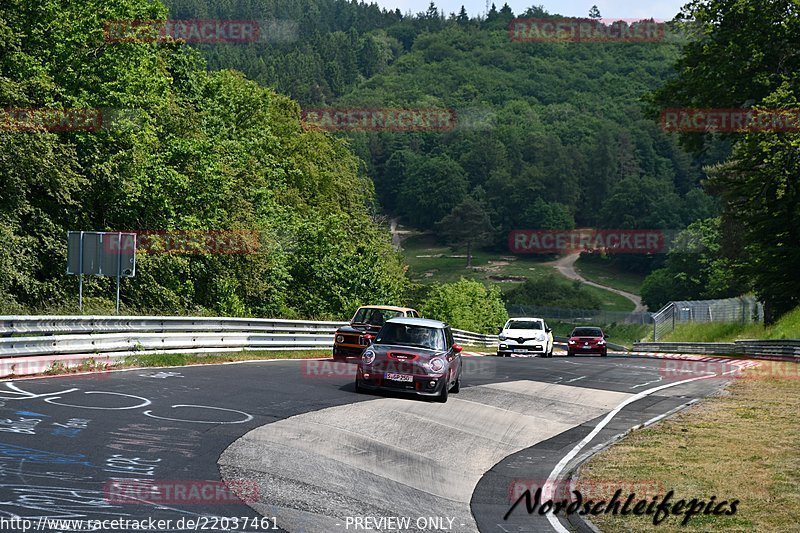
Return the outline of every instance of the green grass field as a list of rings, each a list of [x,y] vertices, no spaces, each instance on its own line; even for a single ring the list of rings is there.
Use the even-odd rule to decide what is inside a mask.
[[[526,257],[505,256],[479,251],[473,252],[473,269],[466,268],[466,256],[464,251],[454,251],[450,248],[436,243],[433,237],[428,235],[416,235],[403,241],[403,256],[409,267],[408,275],[412,281],[422,283],[445,283],[454,282],[463,277],[497,284],[512,286],[524,280],[512,281],[513,278],[539,279],[555,271],[542,261]]]
[[[457,281],[461,277],[498,285],[504,293],[527,279],[538,280],[553,274],[562,278],[565,285],[573,282],[560,276],[554,268],[545,261],[531,257],[496,254],[478,250],[473,255],[473,268],[467,268],[465,250],[455,251],[436,242],[432,235],[415,235],[403,241],[403,258],[409,266],[408,274],[410,279],[417,283],[448,283]],[[631,311],[635,308],[631,301],[617,294],[595,287],[585,286],[586,290],[596,295],[600,301],[602,309],[616,311]],[[548,302],[542,302],[538,304],[546,306]]]
[[[618,515],[603,514],[590,517],[601,531],[634,533],[673,531],[696,532],[723,531],[766,531],[775,532],[798,531],[797,512],[800,501],[800,485],[797,481],[800,464],[797,443],[800,438],[800,420],[796,415],[800,407],[800,382],[797,378],[796,363],[764,361],[759,369],[750,369],[728,386],[725,394],[712,397],[676,416],[647,429],[634,432],[612,447],[598,454],[579,469],[577,488],[584,494],[591,493],[595,501],[609,498],[618,487],[652,486],[657,483],[652,495],[675,491],[672,501],[697,499],[707,502],[714,495],[717,501],[740,499],[738,511],[733,516],[695,515],[685,525],[681,525],[684,515],[671,516],[657,526],[653,524],[652,516]]]
[[[575,264],[576,270],[585,278],[596,283],[622,290],[639,296],[642,283],[646,276],[640,274],[623,271],[609,264],[601,258],[594,259],[582,257]]]

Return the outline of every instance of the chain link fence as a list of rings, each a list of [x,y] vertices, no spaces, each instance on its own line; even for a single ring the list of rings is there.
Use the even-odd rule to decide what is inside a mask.
[[[653,340],[657,341],[660,337],[674,330],[677,324],[695,322],[725,322],[742,323],[763,322],[764,318],[763,305],[752,296],[744,296],[736,298],[689,301],[676,301],[670,302],[652,316],[653,328]]]
[[[541,306],[514,305],[510,304],[506,306],[510,317],[519,317],[524,316],[535,317],[574,323],[590,323],[594,325],[606,325],[614,323],[621,324],[652,324],[652,313],[646,312],[632,312],[612,311],[593,309],[575,309]]]

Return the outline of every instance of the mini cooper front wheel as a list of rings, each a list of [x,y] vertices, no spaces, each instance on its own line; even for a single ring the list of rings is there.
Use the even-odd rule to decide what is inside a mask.
[[[455,394],[459,393],[460,389],[460,386],[461,376],[459,375],[455,383],[450,390],[451,393]]]
[[[449,387],[447,382],[445,382],[439,395],[435,397],[435,401],[441,403],[446,403],[448,399],[448,392]]]

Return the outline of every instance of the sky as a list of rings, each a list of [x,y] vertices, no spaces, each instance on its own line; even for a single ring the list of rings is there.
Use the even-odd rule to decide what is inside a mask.
[[[499,9],[505,1],[509,4],[515,14],[519,14],[532,5],[543,5],[546,10],[551,13],[556,13],[566,16],[586,17],[592,5],[597,5],[603,18],[614,17],[623,19],[640,18],[653,18],[657,20],[671,20],[689,0],[493,0],[489,0],[489,6],[493,1]],[[464,5],[469,15],[483,14],[486,10],[486,0],[434,0],[435,5],[447,14],[460,11],[460,5]],[[375,1],[382,7],[393,9],[398,8],[405,14],[409,10],[413,13],[425,11],[431,0],[366,0],[366,2]]]

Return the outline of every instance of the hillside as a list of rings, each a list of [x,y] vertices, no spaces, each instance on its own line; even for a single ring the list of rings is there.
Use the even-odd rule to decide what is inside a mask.
[[[123,312],[277,316],[340,317],[361,303],[375,299],[400,302],[406,285],[401,263],[391,249],[389,237],[369,216],[375,192],[358,174],[358,161],[340,139],[301,128],[298,103],[233,71],[208,72],[201,54],[186,45],[110,42],[104,32],[106,21],[167,18],[165,6],[145,0],[88,0],[78,3],[47,0],[34,7],[22,0],[0,3],[0,107],[5,109],[58,110],[81,109],[111,115],[107,110],[123,110],[97,129],[50,129],[6,118],[0,128],[0,313],[77,311],[78,277],[65,275],[67,230],[124,230],[166,234],[195,232],[213,245],[188,253],[181,250],[138,254],[137,277],[122,280]],[[108,312],[106,304],[113,293],[112,278],[92,276],[85,279],[84,296],[100,299],[98,308]],[[226,232],[246,232],[253,241],[248,253],[216,249],[213,244],[226,238]]]
[[[292,3],[264,0],[229,7],[205,0],[169,0],[173,16],[266,17],[299,21],[293,41],[272,43],[199,45],[212,68],[234,68],[297,99],[304,107],[365,108],[396,107],[454,109],[460,121],[452,132],[345,133],[354,151],[364,162],[363,173],[373,179],[382,210],[422,230],[437,230],[436,223],[467,199],[474,199],[489,216],[495,232],[487,244],[502,249],[507,231],[517,228],[562,228],[583,227],[680,229],[717,213],[716,203],[699,188],[702,165],[724,156],[722,145],[705,156],[693,159],[650,119],[643,116],[641,98],[667,81],[680,50],[678,37],[650,43],[531,43],[511,41],[506,27],[514,16],[554,16],[537,8],[516,15],[507,7],[483,17],[446,16],[433,6],[425,13],[407,16],[372,5],[310,0]],[[622,259],[622,267],[648,272],[663,257]]]

